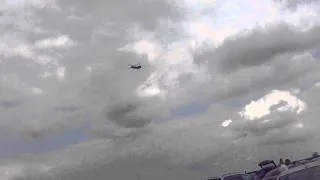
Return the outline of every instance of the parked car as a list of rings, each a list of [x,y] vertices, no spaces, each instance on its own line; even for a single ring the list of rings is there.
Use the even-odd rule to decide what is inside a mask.
[[[318,160],[312,162],[300,165],[301,166],[294,167],[285,172],[284,172],[278,176],[275,180],[320,180],[320,160]]]
[[[314,153],[311,157],[299,160],[293,161],[288,167],[289,169],[285,168],[284,172],[280,171],[274,175],[270,172],[280,167],[272,160],[266,160],[259,163],[260,169],[254,171],[248,172],[247,171],[243,172],[237,172],[225,174],[224,175],[210,178],[207,180],[320,180],[320,156],[318,153]],[[269,171],[268,175],[272,175],[272,177],[264,177]]]

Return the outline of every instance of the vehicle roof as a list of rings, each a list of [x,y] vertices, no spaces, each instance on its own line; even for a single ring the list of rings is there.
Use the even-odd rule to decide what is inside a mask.
[[[222,178],[218,176],[216,177],[211,177],[207,179],[209,180],[220,179]]]
[[[246,173],[242,171],[238,171],[236,172],[228,173],[221,175],[221,177],[232,176],[233,175],[244,174]]]
[[[286,175],[289,174],[305,169],[315,167],[320,165],[320,155],[313,157],[315,156],[307,158],[294,161],[292,162],[294,163],[298,163],[292,167],[286,171],[277,176],[277,179]],[[244,174],[255,174],[262,170],[263,168],[258,170],[244,171],[240,171],[228,173],[224,174],[220,176],[210,177],[209,180],[215,178],[220,179],[218,178],[222,179],[226,177],[235,175]],[[259,163],[260,164],[271,164],[276,163],[272,160],[265,160]]]
[[[303,164],[289,169],[290,170],[285,171],[279,175],[277,179],[278,179],[283,176],[299,171],[305,169],[315,167],[320,165],[320,159],[318,159],[318,160]]]
[[[229,176],[238,175],[246,174],[246,172],[240,171],[236,171],[238,172],[233,172],[224,174],[220,176],[215,176],[208,178],[208,180],[215,179],[222,179]]]

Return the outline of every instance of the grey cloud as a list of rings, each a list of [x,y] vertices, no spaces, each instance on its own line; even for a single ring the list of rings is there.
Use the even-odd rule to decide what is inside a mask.
[[[174,34],[167,39],[168,32],[175,24],[176,12],[168,13],[171,9],[165,1],[158,1],[150,8],[134,2],[111,2],[58,1],[62,11],[50,10],[40,10],[35,12],[42,21],[37,24],[44,30],[43,34],[35,34],[22,38],[31,44],[37,40],[59,34],[69,34],[78,44],[66,51],[42,51],[57,59],[57,62],[67,68],[65,80],[61,81],[52,78],[32,80],[39,68],[34,66],[32,70],[17,72],[22,77],[21,82],[28,78],[30,85],[38,85],[46,91],[39,97],[22,96],[27,103],[1,114],[9,125],[21,127],[21,131],[32,137],[40,137],[49,132],[60,132],[56,129],[73,127],[89,119],[94,133],[103,134],[93,139],[55,152],[33,157],[25,161],[24,166],[31,166],[33,161],[42,163],[27,172],[28,177],[22,179],[36,179],[37,174],[44,174],[38,179],[57,178],[73,179],[78,178],[103,179],[108,178],[123,179],[136,177],[137,172],[141,174],[141,179],[202,179],[225,170],[236,170],[240,167],[252,167],[252,163],[271,156],[278,158],[279,142],[295,141],[281,150],[294,155],[293,149],[303,145],[305,151],[317,147],[314,139],[301,132],[293,131],[289,134],[289,126],[296,120],[274,115],[274,123],[265,126],[258,123],[246,124],[245,120],[237,127],[234,123],[228,128],[221,127],[221,122],[230,118],[236,122],[238,109],[227,106],[212,105],[203,115],[177,119],[157,125],[151,121],[170,111],[172,107],[180,103],[175,100],[160,101],[155,98],[138,98],[134,93],[135,88],[143,82],[153,70],[145,59],[131,53],[115,51],[127,43],[136,40],[138,35],[127,29],[137,24],[148,30],[157,31],[152,35],[166,42],[175,39]],[[289,42],[280,42],[279,49],[263,50],[271,45],[262,46],[264,38],[273,36],[258,32],[255,41],[261,44],[257,47],[251,42],[252,47],[241,50],[241,44],[231,40],[223,46],[228,49],[232,42],[238,45],[235,57],[247,58],[231,68],[239,70],[226,76],[217,73],[212,63],[209,69],[213,78],[202,86],[194,87],[194,91],[185,90],[186,94],[196,92],[206,97],[214,97],[214,103],[233,98],[247,98],[276,87],[285,88],[299,86],[301,82],[319,77],[317,63],[305,57],[298,60],[287,63],[295,51],[311,45],[304,40],[310,39],[311,35],[298,34],[300,39],[304,44],[296,44],[291,48],[281,47],[297,41],[283,38]],[[127,65],[140,61],[144,66],[144,71],[131,71]],[[50,172],[37,173],[43,164],[54,167]],[[167,19],[159,22],[159,18],[167,18],[171,15],[175,16],[172,24],[166,28]],[[233,56],[218,49],[217,53],[232,61]],[[253,62],[255,57],[264,59],[269,63]],[[252,49],[263,54],[246,55]],[[186,82],[193,78],[187,75],[180,80]],[[239,138],[242,132],[251,132],[246,137]],[[86,72],[85,67],[91,65],[92,72]],[[139,154],[134,161],[129,154]],[[276,141],[279,134],[283,137],[280,141]],[[285,31],[277,32],[272,33],[283,35]],[[286,55],[281,55],[282,52],[293,52]],[[260,135],[269,135],[264,140]],[[244,37],[238,41],[246,42]],[[225,78],[230,82],[223,82]],[[75,107],[82,107],[75,111]],[[207,90],[205,95],[202,90]],[[129,16],[128,21],[124,18]],[[281,133],[282,128],[286,130]],[[273,43],[278,43],[275,39]],[[257,143],[262,140],[262,144]]]
[[[82,109],[80,107],[72,106],[61,106],[63,107],[59,107],[53,108],[57,111],[70,112],[78,111],[76,110]]]
[[[320,94],[320,89],[317,85],[317,84],[319,81],[319,79],[317,79],[311,83],[307,85],[309,86],[305,88],[307,89],[302,93],[300,98],[306,102],[306,103],[310,105],[311,109],[307,110],[313,112],[314,112],[313,110],[318,108],[320,104],[317,98]]]
[[[311,128],[307,126],[300,128],[295,127],[294,124],[290,124],[292,125],[279,129],[274,129],[268,132],[265,136],[261,138],[259,144],[270,145],[278,145],[293,144],[297,144],[307,142],[314,142],[319,135],[316,132],[314,128]],[[307,118],[306,121],[308,121]]]
[[[319,2],[319,0],[273,0],[278,3],[283,3],[285,6],[287,8],[293,11],[294,11],[301,5],[310,4]]]
[[[283,24],[277,24],[265,29],[259,28],[255,29],[246,35],[238,36],[228,39],[220,46],[216,49],[204,54],[200,55],[199,59],[204,59],[209,61],[209,66],[212,68],[217,65],[222,69],[218,70],[226,73],[230,73],[242,68],[262,65],[267,64],[276,56],[288,53],[297,53],[314,48],[320,44],[319,27],[315,27],[305,32],[301,32],[291,25]]]
[[[305,132],[304,133],[294,134],[290,134],[285,136],[281,133],[279,133],[270,138],[266,138],[266,140],[262,140],[261,142],[262,144],[271,145],[275,144],[282,145],[288,144],[291,143],[296,143],[308,141],[314,137],[313,133]]]
[[[161,38],[160,34],[167,33],[166,28],[171,28],[182,16],[183,9],[178,9],[176,4],[172,2],[152,0],[141,2],[128,2],[124,1],[110,2],[95,1],[88,3],[84,1],[52,1],[54,9],[47,6],[41,8],[18,6],[9,13],[14,13],[13,19],[22,19],[26,21],[17,21],[13,23],[14,27],[9,28],[11,35],[8,42],[24,42],[33,53],[45,55],[52,59],[61,66],[66,66],[66,77],[62,82],[53,77],[43,78],[38,77],[43,73],[47,71],[55,73],[55,67],[38,65],[30,59],[14,57],[12,61],[6,61],[3,65],[4,73],[10,73],[15,72],[13,76],[28,86],[37,86],[44,91],[41,100],[33,105],[45,104],[43,111],[49,112],[51,108],[61,107],[67,104],[78,104],[83,107],[82,113],[90,111],[89,116],[95,113],[101,114],[100,110],[104,110],[113,104],[118,107],[125,106],[133,101],[140,101],[146,104],[146,100],[137,98],[134,93],[135,89],[145,80],[153,69],[144,58],[139,57],[132,53],[116,51],[131,41],[136,41],[135,33],[129,29],[137,26],[152,31],[157,30],[156,36]],[[33,45],[37,40],[60,35],[67,35],[77,43],[67,50],[39,50]],[[139,62],[144,66],[143,71],[131,71],[127,65]],[[147,103],[154,106],[153,111],[145,114],[154,114],[157,107],[154,99]],[[57,104],[52,103],[55,95],[61,101]],[[86,66],[91,66],[92,70],[91,74],[85,71]],[[51,122],[62,123],[59,117]],[[11,25],[7,16],[2,18]],[[13,87],[22,90],[19,85]],[[170,27],[166,22],[172,22]],[[21,12],[28,9],[28,13]],[[42,119],[37,116],[33,119]],[[41,112],[34,115],[40,116]],[[25,22],[25,26],[19,25]],[[12,115],[16,119],[17,115]],[[86,104],[90,104],[88,108]]]
[[[280,101],[277,105],[272,105],[270,108],[271,113],[273,111],[274,111],[279,108],[285,106],[289,104],[285,101],[281,100]]]
[[[143,180],[148,179],[152,179],[159,180],[164,178],[169,180],[178,179],[203,179],[211,175],[213,173],[208,171],[204,173],[204,171],[191,171],[178,165],[173,164],[168,158],[166,154],[160,155],[155,155],[151,157],[147,157],[136,155],[128,155],[124,157],[116,159],[115,161],[109,164],[105,164],[98,167],[94,165],[90,166],[86,169],[76,170],[73,172],[60,174],[50,178],[45,176],[38,179],[36,176],[31,176],[34,180],[41,179],[66,179],[70,180],[77,179],[82,180],[90,178],[91,179],[100,180],[108,178],[113,179],[139,179]],[[24,180],[29,178],[23,177],[25,178],[17,178],[17,180]]]
[[[39,39],[45,35],[65,33],[80,42],[91,46],[97,43],[101,46],[108,44],[109,47],[118,45],[122,43],[129,43],[127,42],[133,39],[127,35],[134,35],[129,30],[137,26],[148,31],[153,31],[161,26],[167,31],[168,31],[170,22],[174,24],[183,18],[183,9],[178,9],[176,4],[174,2],[154,0],[149,0],[141,2],[113,1],[108,1],[108,2],[96,0],[89,3],[89,4],[85,1],[72,1],[74,0],[62,1],[59,0],[55,2],[59,9],[45,10],[41,9],[35,10],[33,19],[39,20],[35,24],[43,29],[43,33],[32,34],[30,40]]]
[[[92,102],[97,108],[110,113],[111,111],[115,112],[124,110],[126,106],[130,106],[131,103],[134,106],[141,104],[141,107],[146,107],[145,104],[151,99],[147,99],[136,97],[135,92],[136,88],[147,78],[152,69],[146,62],[134,56],[130,56],[130,54],[119,52],[118,55],[113,56],[109,56],[110,58],[108,63],[101,62],[101,65],[105,64],[106,66],[93,67],[93,71],[90,78],[88,80],[88,85],[83,86],[79,94],[83,97],[82,100],[87,103]],[[142,71],[135,71],[128,68],[128,64],[139,62],[145,67]],[[119,113],[119,117],[112,116],[111,120],[112,119],[116,118],[118,122],[120,115]],[[129,120],[124,120],[129,123]],[[118,111],[117,108],[121,108]]]
[[[43,134],[41,127],[48,130],[46,127],[52,125],[51,129],[58,128],[64,123],[77,122],[72,120],[64,121],[73,116],[69,114],[77,114],[73,117],[78,117],[79,114],[84,114],[93,109],[93,113],[104,108],[110,103],[119,103],[126,104],[123,102],[136,98],[134,92],[135,88],[144,81],[151,71],[151,67],[147,64],[145,59],[140,58],[132,53],[121,52],[117,52],[117,49],[125,45],[129,41],[122,38],[125,36],[125,28],[123,28],[123,32],[110,37],[99,36],[100,40],[99,44],[91,43],[91,32],[97,28],[101,28],[100,24],[96,26],[89,23],[89,25],[84,22],[75,22],[68,24],[74,27],[74,34],[69,37],[73,38],[80,43],[66,51],[55,52],[51,51],[41,53],[48,53],[49,57],[53,57],[61,65],[66,66],[66,77],[63,83],[53,78],[40,78],[39,75],[50,68],[37,66],[31,61],[27,61],[22,58],[19,59],[15,58],[14,61],[5,61],[1,67],[5,70],[3,73],[10,73],[15,72],[14,76],[20,81],[13,87],[23,91],[19,83],[22,82],[29,86],[36,85],[43,89],[45,93],[32,105],[37,106],[41,105],[42,113],[33,113],[34,117],[27,111],[36,111],[29,107],[19,113],[26,113],[24,123],[32,121],[29,125],[23,127],[32,129],[22,130],[33,134]],[[60,13],[53,11],[58,16],[54,16],[55,21],[48,19],[42,22],[51,22],[42,28],[53,28],[45,34],[32,34],[31,39],[23,38],[23,41],[29,42],[31,46],[33,41],[38,40],[40,36],[46,38],[50,35],[55,35],[61,33],[73,33],[72,28],[68,29],[64,24],[66,18]],[[85,103],[79,105],[83,107],[92,102],[92,107],[87,107],[78,112],[69,113],[58,111],[60,115],[52,116],[51,109],[55,111],[57,106],[65,106],[65,104],[70,104]],[[143,71],[133,71],[128,68],[128,64],[139,62],[144,66]],[[91,64],[92,70],[91,75],[85,71],[85,67]],[[19,121],[18,114],[10,114],[7,111],[8,116]],[[35,125],[39,119],[40,126]],[[47,119],[42,119],[40,116],[47,117]],[[30,99],[27,95],[25,101]],[[21,123],[14,123],[18,126]],[[54,27],[54,22],[58,23]],[[59,124],[56,126],[52,124]],[[77,32],[79,36],[76,36]]]
[[[228,75],[222,75],[216,72],[213,68],[209,70],[212,75],[212,79],[200,86],[203,88],[197,88],[194,92],[198,92],[201,96],[208,97],[212,100],[217,102],[234,98],[239,98],[249,96],[255,96],[269,91],[273,89],[282,89],[286,90],[292,88],[297,88],[309,82],[313,82],[320,77],[318,70],[319,66],[318,62],[308,55],[303,55],[293,60],[289,60],[294,57],[294,54],[285,54],[287,55],[282,55],[275,58],[267,64],[254,67],[245,67]]]
[[[257,136],[250,136],[246,138],[237,139],[233,136],[228,136],[228,134],[233,134],[235,130],[228,128],[220,128],[218,119],[224,119],[227,114],[232,114],[232,108],[229,113],[225,111],[219,114],[224,108],[220,106],[212,106],[206,113],[198,116],[179,119],[152,128],[147,132],[136,139],[132,140],[123,139],[118,141],[110,141],[105,139],[95,140],[91,142],[82,143],[73,147],[62,150],[53,154],[44,156],[46,158],[34,158],[35,162],[50,162],[52,166],[56,162],[60,162],[70,167],[63,171],[64,168],[59,168],[46,174],[42,173],[41,179],[55,179],[59,178],[72,179],[85,179],[89,177],[92,179],[119,178],[136,178],[139,174],[141,179],[175,179],[180,178],[187,179],[204,178],[226,172],[257,168],[258,162],[264,159],[277,159],[280,157],[288,157],[296,159],[302,156],[306,156],[312,148],[318,147],[317,140],[313,138],[303,131],[288,129],[274,129],[265,134],[265,137]],[[37,174],[33,174],[28,178],[36,180]],[[276,125],[279,127],[284,127],[284,125]],[[26,177],[20,179],[29,179]]]
[[[305,101],[308,106],[306,112],[301,115],[301,121],[304,125],[305,127],[310,128],[313,130],[311,131],[317,132],[316,128],[320,125],[319,118],[319,114],[318,116],[320,105],[318,100],[319,94],[320,96],[320,91],[319,87],[318,87],[315,86],[311,87],[307,90],[301,94],[299,98],[304,101]]]
[[[144,179],[184,179],[188,180],[197,179],[204,179],[211,176],[218,175],[232,171],[246,170],[251,169],[253,170],[257,168],[257,163],[265,159],[272,159],[276,160],[281,157],[296,159],[311,154],[307,149],[308,145],[315,142],[297,142],[294,144],[287,144],[283,145],[275,144],[270,144],[258,145],[256,141],[243,141],[232,144],[222,152],[218,153],[211,152],[211,155],[206,156],[206,158],[200,159],[191,154],[184,157],[189,159],[188,163],[176,160],[174,162],[172,156],[179,157],[179,153],[169,153],[168,151],[144,153],[136,151],[127,151],[129,152],[113,159],[113,161],[100,164],[101,163],[85,163],[80,166],[74,166],[70,170],[62,171],[54,175],[50,173],[30,173],[29,177],[16,178],[20,180],[27,179],[37,179],[38,176],[41,179],[86,179],[90,178],[96,180],[108,178],[117,179],[137,178]]]
[[[82,16],[89,16],[94,18],[92,22],[103,20],[107,20],[112,22],[121,24],[129,22],[132,23],[141,23],[142,27],[146,27],[149,29],[153,29],[156,24],[156,19],[161,18],[168,18],[172,19],[174,18],[178,18],[182,15],[172,2],[167,1],[151,0],[140,2],[130,2],[122,0],[120,1],[112,1],[108,2],[102,1],[97,0],[90,3],[83,1],[74,1],[71,0],[67,1],[57,1],[61,8],[67,10],[74,9],[75,15],[80,14]]]
[[[256,136],[263,136],[270,131],[274,130],[275,129],[283,129],[289,125],[291,125],[295,122],[296,122],[298,118],[296,114],[290,113],[272,113],[271,115],[264,117],[261,119],[256,120],[252,121],[242,120],[234,123],[237,123],[231,127],[235,129],[234,130],[242,132],[242,131],[247,132]],[[268,122],[263,122],[265,121],[262,121],[267,119],[271,120]]]
[[[7,109],[9,109],[20,104],[20,102],[7,100],[4,100],[0,101],[0,107]]]
[[[314,125],[315,123],[313,122],[312,115],[310,116],[307,112],[301,115],[296,115],[292,113],[274,113],[264,118],[249,122],[247,121],[240,121],[233,123],[231,127],[235,133],[238,133],[238,139],[254,139],[258,141],[258,144],[265,145],[273,145],[296,144],[302,142],[311,141],[318,136],[314,128],[310,126],[310,123]],[[299,123],[303,123],[303,127],[300,128],[296,126]],[[268,122],[264,122],[263,119],[268,119]]]
[[[22,133],[24,136],[28,136],[34,138],[38,138],[51,133],[58,133],[62,130],[65,130],[74,127],[79,124],[81,124],[87,120],[83,109],[79,109],[76,111],[69,110],[63,111],[58,111],[56,108],[60,103],[52,99],[46,99],[36,100],[29,97],[23,97],[19,106],[14,106],[9,109],[1,109],[1,118],[2,116],[1,126],[3,126],[14,130],[18,133]],[[41,106],[43,101],[48,102],[45,106]]]
[[[142,127],[147,125],[151,120],[151,119],[144,118],[142,114],[142,116],[137,113],[136,111],[139,107],[139,105],[128,104],[128,105],[117,107],[109,108],[111,109],[107,112],[107,116],[110,121],[115,123],[118,125],[125,127]]]
[[[125,1],[109,2],[95,1],[88,4],[83,1],[79,2],[67,1],[57,1],[58,10],[54,9],[42,9],[34,10],[37,17],[32,18],[39,20],[34,24],[42,28],[46,31],[42,34],[30,34],[26,39],[32,42],[47,35],[68,34],[79,43],[75,48],[67,51],[60,52],[60,59],[62,55],[64,59],[57,62],[67,66],[67,72],[69,80],[80,75],[80,69],[88,65],[112,66],[116,64],[110,64],[105,61],[121,62],[126,62],[114,68],[126,68],[130,63],[134,63],[137,61],[130,60],[132,55],[119,57],[119,53],[115,53],[117,49],[123,46],[131,40],[129,36],[134,34],[128,34],[128,28],[140,22],[149,27],[149,30],[154,30],[159,18],[164,17],[173,20],[179,13],[172,3],[161,1],[147,1],[134,3]],[[70,15],[79,16],[81,20],[67,19]],[[99,28],[101,33],[96,33]],[[126,57],[128,59],[123,61]],[[98,40],[99,44],[95,41]],[[54,53],[50,53],[52,56]],[[111,35],[106,34],[111,33]],[[125,39],[127,37],[130,39]]]

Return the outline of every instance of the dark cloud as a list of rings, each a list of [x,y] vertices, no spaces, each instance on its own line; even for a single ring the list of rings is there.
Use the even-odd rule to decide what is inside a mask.
[[[93,179],[113,178],[117,179],[130,178],[153,179],[203,179],[211,176],[234,171],[253,169],[257,168],[257,163],[265,159],[272,159],[276,160],[280,157],[289,157],[294,160],[307,155],[309,148],[318,146],[312,134],[301,129],[296,130],[290,128],[290,124],[291,120],[284,120],[287,123],[275,122],[282,120],[278,114],[279,119],[274,119],[275,123],[274,128],[270,128],[267,133],[238,139],[234,136],[228,136],[229,132],[231,134],[237,133],[231,128],[219,128],[219,122],[216,120],[228,115],[224,111],[220,117],[219,112],[224,109],[220,106],[218,107],[212,106],[205,116],[203,114],[196,117],[178,120],[161,125],[133,140],[110,141],[106,140],[80,145],[62,153],[57,152],[56,156],[48,155],[45,157],[50,157],[48,162],[53,162],[50,158],[58,158],[55,162],[59,161],[60,157],[66,165],[71,158],[70,167],[65,170],[57,170],[46,173],[38,172],[40,179],[86,179],[89,177]],[[36,174],[32,174],[33,170],[28,177],[24,177],[19,179],[37,179]],[[82,162],[76,166],[75,162]],[[242,121],[244,125],[247,122]]]
[[[212,79],[200,85],[201,88],[197,87],[194,91],[200,95],[196,98],[207,98],[214,102],[218,102],[226,100],[238,99],[242,99],[246,97],[255,97],[274,89],[281,89],[285,90],[293,88],[298,88],[309,82],[317,80],[320,76],[318,72],[319,67],[318,62],[313,60],[309,55],[303,55],[295,59],[297,60],[290,60],[295,56],[292,54],[278,57],[268,64],[255,67],[245,67],[235,72],[228,75],[222,75],[218,73],[213,69],[208,69],[212,75]]]
[[[283,129],[289,125],[291,125],[296,122],[297,122],[297,115],[292,113],[272,113],[271,115],[263,117],[263,118],[252,121],[244,120],[239,121],[241,122],[234,122],[237,123],[232,126],[236,131],[244,132],[248,132],[253,135],[258,136],[263,136],[270,131],[274,130],[275,129]],[[263,120],[268,120],[270,121],[265,121]]]
[[[108,110],[107,114],[107,118],[112,122],[120,126],[127,128],[143,127],[150,123],[151,119],[149,118],[144,117],[144,115],[143,114],[139,114],[137,111],[140,105],[136,104],[128,104],[128,105],[112,107]]]
[[[280,101],[277,105],[272,105],[270,108],[270,110],[271,112],[281,107],[288,105],[289,104],[285,101],[281,100]]]
[[[196,59],[204,59],[209,61],[209,67],[216,69],[215,65],[218,65],[218,71],[226,73],[231,73],[241,68],[263,65],[268,64],[274,57],[288,53],[299,53],[314,48],[320,44],[319,27],[314,27],[306,32],[302,32],[292,25],[284,24],[279,24],[266,28],[257,28],[248,33],[247,35],[237,36],[228,39],[220,46],[216,49],[210,52],[202,54],[200,57],[196,57]]]
[[[293,143],[291,144],[296,144],[302,142],[308,141],[314,137],[315,136],[311,133],[305,132],[304,133],[292,134],[290,134],[286,136],[283,135],[283,133],[279,133],[270,138],[266,138],[266,140],[262,140],[261,142],[262,144],[271,145],[277,144],[278,145],[283,145]]]
[[[4,100],[0,101],[0,107],[7,109],[9,109],[20,104],[20,102],[14,101],[13,101]]]
[[[108,178],[115,179],[126,179],[130,178],[143,180],[146,179],[184,179],[188,180],[197,179],[205,179],[211,176],[220,175],[224,173],[228,173],[233,171],[248,170],[254,170],[258,168],[258,163],[263,160],[268,159],[272,159],[277,161],[280,157],[284,158],[297,159],[304,157],[312,153],[305,149],[310,143],[314,143],[316,141],[310,142],[306,141],[293,143],[285,143],[281,145],[276,143],[270,144],[260,144],[253,140],[249,141],[243,141],[230,144],[223,152],[217,153],[212,153],[205,158],[201,159],[196,158],[196,156],[190,154],[184,158],[190,159],[186,162],[182,158],[176,158],[180,154],[177,152],[175,153],[168,151],[143,153],[139,152],[134,152],[126,154],[114,159],[113,161],[100,164],[95,164],[94,162],[81,164],[83,166],[74,166],[74,167],[56,174],[46,173],[38,173],[39,175],[32,174],[35,170],[29,172],[30,176],[18,178],[19,180],[30,179],[54,179],[66,179],[71,180],[76,179],[80,180],[89,178],[97,180]],[[171,157],[175,155],[175,159]]]

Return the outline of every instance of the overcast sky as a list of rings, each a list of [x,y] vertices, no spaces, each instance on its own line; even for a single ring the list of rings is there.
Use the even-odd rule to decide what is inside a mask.
[[[1,17],[0,57],[0,178],[4,180],[24,179],[40,180],[65,178],[71,180],[90,179],[95,180],[110,179],[165,180],[182,179],[187,180],[202,179],[228,172],[257,168],[257,162],[265,159],[302,158],[320,150],[319,116],[320,100],[320,1],[250,0],[147,0],[141,1],[129,0],[0,0]],[[128,65],[139,63],[144,67],[140,70],[131,70]]]

